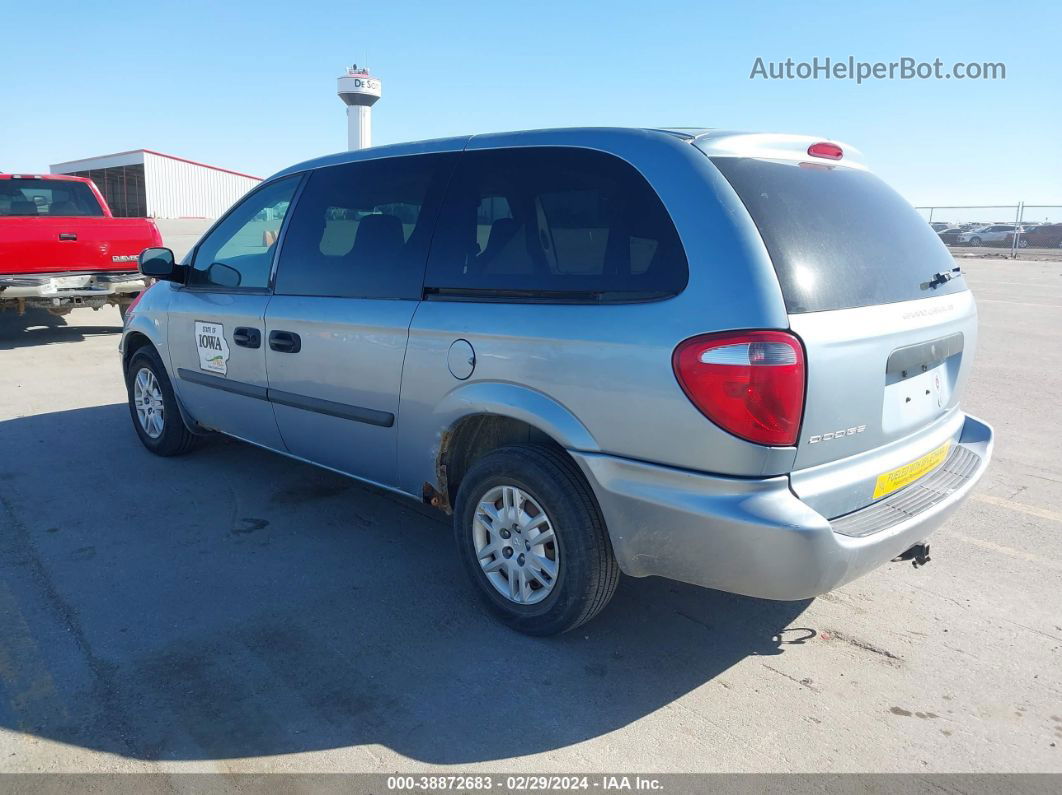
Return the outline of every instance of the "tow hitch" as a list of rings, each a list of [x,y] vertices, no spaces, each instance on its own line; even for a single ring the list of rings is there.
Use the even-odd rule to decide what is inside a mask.
[[[914,545],[893,560],[899,562],[910,560],[915,568],[922,566],[931,561],[930,554],[930,544],[922,542]]]

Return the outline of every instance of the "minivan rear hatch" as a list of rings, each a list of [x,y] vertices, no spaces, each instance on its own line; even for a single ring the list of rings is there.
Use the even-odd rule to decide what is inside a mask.
[[[957,399],[969,369],[977,331],[974,302],[952,256],[923,218],[902,197],[862,166],[817,160],[803,147],[794,159],[708,154],[741,199],[758,229],[778,277],[791,328],[805,346],[807,373],[805,409],[791,481],[794,492],[829,518],[861,508],[943,463],[962,427]]]

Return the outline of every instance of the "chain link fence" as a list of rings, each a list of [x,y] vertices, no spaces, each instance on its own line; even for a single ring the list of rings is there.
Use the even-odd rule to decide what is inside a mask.
[[[921,206],[916,208],[939,235],[944,243],[953,248],[974,250],[988,248],[1001,250],[1013,258],[1034,253],[1062,255],[1062,205],[1036,205],[1019,202],[1013,205]]]

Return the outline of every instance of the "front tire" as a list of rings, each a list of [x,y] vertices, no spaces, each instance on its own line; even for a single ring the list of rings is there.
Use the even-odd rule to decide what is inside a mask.
[[[974,247],[978,247],[982,246],[982,240],[978,237],[974,237],[969,240],[969,245]]]
[[[594,496],[575,464],[564,452],[536,446],[512,446],[493,451],[476,462],[460,483],[454,514],[454,530],[461,560],[486,606],[499,620],[515,630],[532,635],[554,635],[574,629],[594,617],[609,602],[618,584],[619,570],[606,529]]]
[[[160,456],[171,456],[184,454],[193,448],[197,440],[184,424],[170,381],[158,353],[152,347],[148,346],[137,351],[131,359],[126,372],[128,403],[134,428],[141,441],[148,450]]]

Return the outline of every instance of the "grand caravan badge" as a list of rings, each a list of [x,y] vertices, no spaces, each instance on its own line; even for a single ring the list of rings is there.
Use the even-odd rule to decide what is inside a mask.
[[[227,363],[229,356],[229,348],[225,339],[223,324],[195,321],[194,326],[195,337],[201,370],[217,373],[224,375],[227,373]]]

